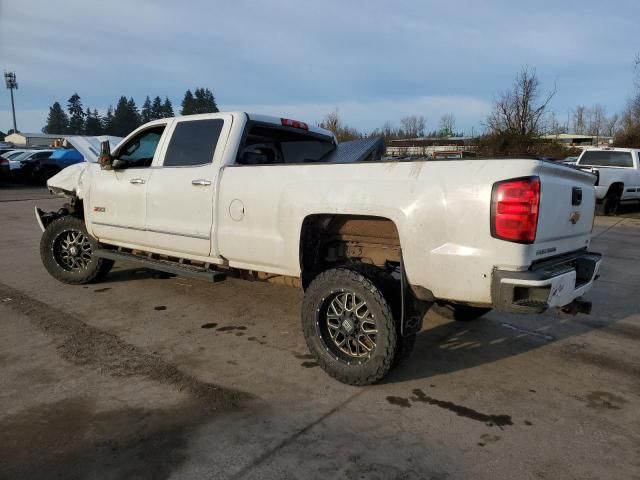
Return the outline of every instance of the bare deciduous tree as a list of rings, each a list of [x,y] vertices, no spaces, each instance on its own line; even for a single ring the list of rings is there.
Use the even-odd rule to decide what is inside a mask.
[[[586,133],[586,126],[587,122],[585,117],[587,116],[586,107],[579,104],[573,112],[572,127],[573,133],[583,135]]]
[[[616,113],[610,116],[606,121],[605,128],[605,132],[606,136],[612,137],[616,135],[619,122],[620,118],[619,114]]]
[[[340,117],[337,109],[327,114],[319,125],[322,128],[332,131],[336,136],[339,142],[361,138],[363,135],[354,128],[344,125]]]
[[[589,110],[589,126],[588,131],[589,135],[596,136],[596,137],[602,135],[605,128],[606,122],[606,108],[599,104],[596,104],[593,108]]]
[[[504,92],[496,99],[492,113],[487,117],[486,126],[495,133],[506,133],[524,136],[538,135],[548,105],[556,92],[556,88],[541,96],[540,83],[535,70],[525,66],[516,76],[512,89]]]
[[[440,134],[443,136],[452,136],[454,133],[456,121],[455,117],[452,113],[448,113],[441,116],[440,121]]]
[[[415,138],[424,136],[424,133],[426,122],[425,118],[422,116],[411,115],[403,118],[400,121],[402,131],[404,136],[411,138]]]
[[[554,135],[558,135],[563,133],[567,133],[565,126],[560,123],[556,116],[555,112],[549,112],[548,118],[546,122],[546,131],[550,134]]]

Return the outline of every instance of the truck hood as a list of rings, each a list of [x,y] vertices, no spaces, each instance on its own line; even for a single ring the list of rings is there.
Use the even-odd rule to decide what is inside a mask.
[[[82,154],[87,162],[97,163],[100,150],[100,145],[102,141],[109,141],[112,152],[118,144],[122,141],[123,137],[111,136],[96,136],[92,137],[88,136],[70,136],[65,139],[66,142],[72,146]]]
[[[97,136],[93,137],[83,136],[72,136],[65,139],[66,143],[72,146],[83,155],[85,162],[74,164],[65,168],[47,181],[47,185],[51,193],[56,195],[75,196],[83,199],[82,182],[83,175],[87,172],[91,170],[91,164],[97,163],[100,149],[100,143],[105,140],[109,142],[112,150],[122,141],[122,137],[110,136]]]

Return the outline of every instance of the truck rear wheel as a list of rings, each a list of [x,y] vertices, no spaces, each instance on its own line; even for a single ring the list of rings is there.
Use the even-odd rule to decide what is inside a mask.
[[[88,234],[84,223],[81,219],[70,216],[64,216],[50,223],[44,231],[40,244],[40,253],[42,262],[49,274],[61,282],[69,284],[83,284],[92,282],[106,275],[113,265],[114,261],[96,257],[92,254],[99,246],[98,242]]]
[[[302,310],[302,322],[303,332],[309,349],[321,367],[332,377],[344,383],[352,385],[365,385],[372,384],[384,378],[389,371],[394,361],[397,345],[397,335],[395,322],[389,305],[379,289],[365,276],[355,271],[343,268],[338,268],[324,271],[312,281],[306,290]]]
[[[466,305],[449,303],[441,304],[434,303],[431,308],[434,311],[439,315],[447,319],[459,321],[470,321],[478,319],[490,311],[490,308],[475,307]]]

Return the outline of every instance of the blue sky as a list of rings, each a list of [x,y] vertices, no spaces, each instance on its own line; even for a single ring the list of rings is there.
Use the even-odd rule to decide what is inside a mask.
[[[178,106],[186,89],[202,86],[212,89],[221,109],[285,115],[314,123],[336,108],[347,123],[366,132],[389,120],[397,124],[403,116],[415,114],[427,117],[427,129],[436,129],[441,114],[454,113],[460,130],[479,129],[497,92],[508,89],[517,71],[525,64],[536,68],[544,89],[558,85],[552,108],[562,121],[576,104],[604,104],[609,114],[621,110],[632,91],[633,58],[640,50],[640,0],[589,1],[407,1],[272,0],[252,1],[80,1],[0,0],[0,68],[16,72],[20,88],[16,93],[18,128],[23,131],[38,131],[43,127],[49,106],[56,100],[63,104],[77,90],[85,105],[103,111],[121,95],[133,96],[140,107],[146,95],[168,97]],[[11,129],[9,92],[3,89],[0,99],[0,131]]]

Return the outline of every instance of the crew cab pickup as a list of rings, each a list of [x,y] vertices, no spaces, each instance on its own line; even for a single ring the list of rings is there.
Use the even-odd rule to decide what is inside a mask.
[[[595,186],[597,202],[602,205],[604,215],[615,215],[621,202],[640,200],[640,150],[636,149],[603,147],[584,150],[576,162],[576,167],[595,174],[597,178]]]
[[[45,268],[59,281],[74,284],[88,283],[106,275],[115,260],[134,261],[146,267],[216,282],[231,274],[287,283],[303,287],[302,328],[309,348],[325,371],[342,382],[359,385],[377,382],[410,351],[428,307],[459,321],[478,318],[491,309],[536,314],[554,306],[585,314],[591,305],[579,298],[591,288],[601,263],[601,255],[589,252],[595,201],[595,175],[547,161],[520,159],[509,160],[463,159],[398,161],[381,157],[381,140],[373,138],[338,144],[332,132],[295,120],[238,112],[187,116],[153,121],[135,130],[112,150],[105,141],[99,163],[73,164],[48,181],[49,191],[69,197],[71,202],[57,212],[35,211],[43,233],[40,250]]]

